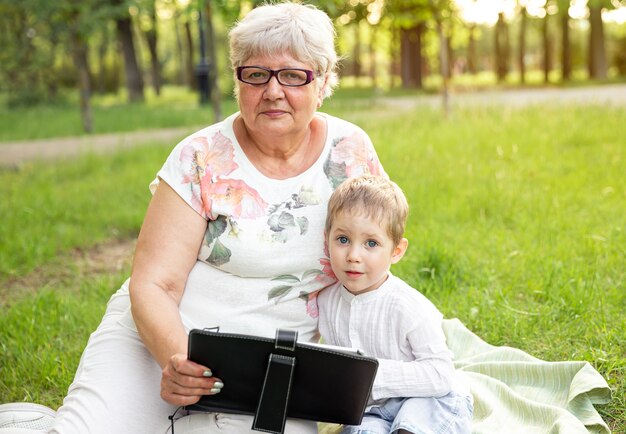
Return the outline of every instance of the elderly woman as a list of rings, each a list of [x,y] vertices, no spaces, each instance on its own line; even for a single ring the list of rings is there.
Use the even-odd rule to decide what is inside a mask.
[[[327,201],[334,188],[345,178],[364,173],[384,173],[368,136],[357,126],[317,111],[337,82],[333,24],[325,14],[311,6],[283,2],[254,9],[230,31],[230,50],[240,111],[223,121],[200,130],[177,145],[150,186],[153,194],[138,240],[131,277],[111,299],[102,323],[90,338],[73,382],[50,432],[63,434],[106,433],[167,433],[170,416],[180,406],[196,403],[202,395],[218,393],[229,386],[211,374],[211,366],[201,366],[187,360],[187,332],[193,328],[220,327],[221,331],[273,336],[277,327],[297,329],[301,340],[318,340],[316,293],[334,281],[326,274],[328,263],[324,250],[323,228]],[[251,416],[226,414],[202,414],[184,417],[175,423],[176,433],[193,431],[194,424],[205,432],[242,433],[251,431]],[[286,433],[316,433],[314,421],[288,420]]]

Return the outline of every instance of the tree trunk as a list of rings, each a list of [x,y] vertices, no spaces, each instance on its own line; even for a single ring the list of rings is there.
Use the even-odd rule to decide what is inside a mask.
[[[590,33],[588,62],[589,64],[589,76],[593,79],[606,79],[608,71],[604,38],[603,24],[601,14],[601,7],[589,5],[589,13]]]
[[[78,77],[80,96],[80,103],[81,117],[84,131],[88,133],[93,132],[93,124],[90,100],[91,94],[91,80],[88,61],[88,49],[87,44],[75,28],[70,30],[71,47],[72,57],[78,73]]]
[[[452,45],[453,33],[453,29],[450,27],[448,36],[442,29],[443,34],[439,37],[441,38],[442,36],[445,42],[446,54],[446,60],[447,64],[446,69],[446,75],[448,79],[452,79],[454,72],[453,67],[455,60],[454,55],[454,51]]]
[[[562,80],[567,81],[571,79],[572,65],[572,61],[570,41],[569,32],[569,14],[567,9],[562,12],[561,17],[561,21],[562,27],[561,26],[562,35],[561,33],[562,45],[561,60],[562,68]]]
[[[214,122],[222,121],[223,117],[221,107],[221,95],[218,82],[217,63],[216,37],[213,24],[213,20],[211,2],[207,2],[205,5],[205,12],[207,27],[207,42],[209,62],[209,81],[211,101],[214,114]]]
[[[194,47],[192,35],[191,30],[191,25],[188,19],[184,24],[185,32],[185,36],[187,49],[186,64],[186,72],[187,82],[191,90],[197,89],[197,84],[195,79],[195,75],[193,61],[193,53]]]
[[[473,75],[477,74],[476,46],[475,33],[475,24],[470,24],[469,30],[468,43],[467,65],[469,73]]]
[[[158,37],[157,32],[157,25],[156,8],[155,7],[154,2],[150,5],[149,18],[151,22],[150,30],[144,31],[144,34],[150,55],[152,84],[156,95],[159,96],[161,92],[162,81],[161,74],[161,67],[157,47],[157,41]]]
[[[449,116],[449,90],[450,64],[448,55],[449,53],[449,44],[444,31],[440,17],[436,21],[437,32],[439,39],[439,48],[440,70],[442,81],[442,106],[445,118]]]
[[[109,41],[109,30],[105,27],[102,32],[102,39],[98,47],[98,58],[99,62],[98,64],[97,83],[96,88],[98,93],[104,94],[106,91],[106,55],[108,51]]]
[[[398,62],[397,58],[399,58],[397,50],[400,30],[396,27],[392,25],[391,33],[391,43],[389,47],[390,61],[390,68],[389,72],[391,77],[391,87],[392,89],[396,87],[396,78],[400,70]]]
[[[116,24],[118,36],[121,47],[124,60],[124,65],[128,97],[130,102],[144,101],[144,84],[142,74],[137,61],[132,30],[132,23],[130,15],[116,19]]]
[[[361,37],[360,26],[359,21],[355,21],[354,25],[353,23],[354,31],[355,43],[353,49],[353,74],[355,78],[359,78],[361,75],[361,71],[362,67],[361,66],[362,61],[361,60]]]
[[[377,25],[371,25],[371,38],[369,47],[370,65],[370,75],[374,89],[378,89],[377,72],[377,67],[376,54],[375,43],[377,35]]]
[[[504,13],[500,12],[498,16],[498,20],[496,24],[495,32],[495,59],[496,75],[498,82],[502,82],[505,80],[508,73],[508,58],[509,50],[507,26],[504,17]]]
[[[172,21],[174,26],[174,30],[176,41],[176,47],[177,49],[175,55],[178,60],[178,65],[177,84],[181,85],[186,84],[188,85],[186,78],[186,73],[185,58],[182,40],[180,33],[179,18],[178,12],[175,12]]]
[[[551,67],[550,38],[549,25],[549,17],[546,5],[546,14],[543,20],[542,27],[542,35],[543,57],[543,61],[544,83],[549,83],[549,78]]]
[[[414,87],[423,88],[422,59],[422,36],[425,27],[425,23],[419,23],[408,29],[401,29],[400,39],[401,51],[401,79],[403,88],[409,88]]]
[[[519,55],[517,59],[519,67],[519,80],[522,84],[526,83],[526,64],[525,60],[526,54],[526,30],[528,22],[528,15],[526,12],[526,7],[522,7],[522,10],[520,11],[521,17],[519,35]]]

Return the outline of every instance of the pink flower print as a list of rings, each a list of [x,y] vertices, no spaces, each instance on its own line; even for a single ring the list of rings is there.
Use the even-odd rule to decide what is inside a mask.
[[[343,138],[336,145],[332,152],[331,158],[333,162],[339,164],[344,162],[346,170],[345,174],[347,178],[367,173],[375,175],[380,175],[380,164],[372,147],[365,142],[363,134],[358,133]]]
[[[323,283],[327,283],[329,279],[331,279],[336,282],[337,278],[332,269],[329,258],[320,258],[319,261],[322,266],[322,272],[324,273],[317,276],[317,280]]]
[[[312,318],[318,318],[319,316],[319,311],[317,301],[317,297],[320,291],[316,291],[308,294],[308,298],[306,304],[306,311],[308,315]]]
[[[230,140],[228,139],[218,131],[213,137],[211,143],[209,143],[207,137],[199,136],[192,139],[182,150],[180,156],[180,161],[190,167],[190,172],[183,178],[183,183],[187,183],[200,184],[202,178],[206,176],[212,177],[228,175],[238,167],[234,160],[234,151]]]
[[[212,182],[208,178],[208,174],[200,182],[202,202],[205,211],[210,219],[214,219],[218,217],[211,214],[215,208],[219,209],[219,214],[226,215],[236,218],[255,218],[264,215],[268,205],[261,197],[256,190],[250,187],[244,182],[240,180],[219,178]]]
[[[181,149],[180,161],[189,168],[187,174],[183,175],[182,184],[190,184],[194,193],[191,198],[193,207],[199,212],[203,211],[206,218],[215,218],[212,212],[212,205],[216,200],[210,197],[211,185],[217,177],[227,175],[234,171],[238,166],[234,161],[234,151],[231,141],[218,131],[212,138],[210,143],[207,137],[203,136],[194,137]]]
[[[327,242],[325,240],[324,245],[324,253],[325,257],[319,259],[320,265],[322,265],[322,274],[316,275],[316,279],[325,286],[327,286],[337,281],[337,277],[333,271],[329,258],[329,254]]]

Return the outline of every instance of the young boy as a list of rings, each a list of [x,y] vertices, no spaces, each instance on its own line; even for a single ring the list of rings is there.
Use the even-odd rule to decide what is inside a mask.
[[[427,298],[404,282],[390,273],[390,266],[402,258],[409,242],[403,236],[408,210],[407,201],[399,187],[385,178],[366,175],[346,180],[335,191],[329,201],[325,232],[332,269],[339,282],[321,292],[318,297],[320,333],[327,344],[358,348],[380,360],[368,407],[361,425],[344,427],[343,433],[353,434],[424,433],[471,433],[472,399],[468,389],[456,376],[441,324],[443,316]]]

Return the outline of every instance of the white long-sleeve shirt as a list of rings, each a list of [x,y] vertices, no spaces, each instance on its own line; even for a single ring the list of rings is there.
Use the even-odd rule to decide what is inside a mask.
[[[390,274],[388,279],[376,290],[355,296],[338,283],[322,291],[318,297],[320,332],[326,344],[357,348],[378,359],[379,366],[372,390],[372,404],[379,404],[386,399],[394,397],[441,397],[454,390],[462,394],[468,394],[467,388],[456,378],[451,353],[448,349],[442,327],[443,316],[427,298],[400,279]]]

